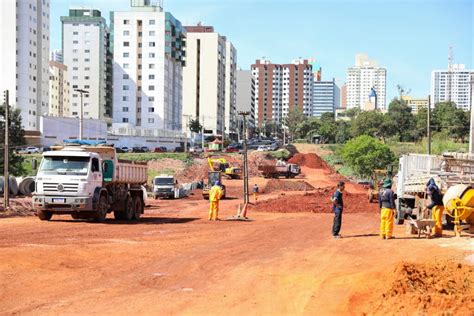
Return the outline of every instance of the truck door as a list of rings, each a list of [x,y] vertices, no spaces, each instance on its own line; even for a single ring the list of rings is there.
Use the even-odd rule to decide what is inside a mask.
[[[100,165],[99,160],[98,158],[92,158],[91,165],[91,181],[94,188],[97,187],[102,187],[102,178],[103,178],[101,169]]]

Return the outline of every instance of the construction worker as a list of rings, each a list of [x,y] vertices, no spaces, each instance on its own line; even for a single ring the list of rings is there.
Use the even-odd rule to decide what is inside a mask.
[[[435,225],[433,228],[433,233],[435,237],[442,237],[442,219],[444,208],[442,197],[440,191],[433,178],[431,178],[426,185],[427,189],[427,194],[430,196],[431,202],[427,207],[427,209],[430,209],[432,214],[432,219],[435,220]]]
[[[385,179],[382,184],[382,188],[379,192],[379,206],[381,209],[381,213],[380,236],[384,239],[392,239],[393,227],[394,223],[395,201],[395,195],[392,189],[392,181],[389,179]]]
[[[254,200],[257,201],[259,190],[259,188],[257,184],[254,184],[253,189]]]
[[[343,192],[345,188],[345,183],[342,181],[338,183],[336,192],[333,195],[331,199],[333,211],[335,215],[333,222],[333,226],[332,231],[333,238],[339,238],[343,237],[339,234],[341,227],[342,223],[343,201]]]
[[[219,220],[218,218],[219,206],[219,201],[223,195],[223,191],[219,181],[216,181],[213,187],[210,188],[209,195],[210,206],[209,213],[209,220]]]

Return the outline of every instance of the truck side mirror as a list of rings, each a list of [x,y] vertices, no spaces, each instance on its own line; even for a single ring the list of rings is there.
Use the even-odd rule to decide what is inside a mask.
[[[37,162],[36,158],[33,158],[31,161],[31,165],[33,170],[37,170],[38,166],[38,162]]]
[[[175,184],[177,185],[178,184],[178,180],[175,180]]]

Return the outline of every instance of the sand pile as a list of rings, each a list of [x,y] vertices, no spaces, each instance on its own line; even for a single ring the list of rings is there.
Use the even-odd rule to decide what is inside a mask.
[[[317,155],[313,153],[306,154],[296,153],[288,162],[314,169],[323,169],[328,171],[335,172],[334,171],[322,158]]]
[[[474,308],[474,267],[453,262],[448,262],[424,263],[409,263],[403,262],[397,265],[393,273],[393,280],[386,282],[389,286],[388,291],[383,294],[379,302],[375,304],[375,308],[376,314],[404,314],[411,315],[415,314],[432,315],[472,315]]]
[[[272,179],[267,182],[267,183],[264,188],[264,192],[267,193],[278,191],[310,191],[315,189],[314,187],[305,181],[288,181],[282,180]]]
[[[3,203],[1,203],[0,208],[0,218],[5,217],[31,216],[36,215],[32,205],[32,201],[31,197],[24,197],[20,198],[10,198],[10,209],[5,212]]]
[[[330,200],[336,189],[335,187],[330,187],[326,188],[319,188],[310,193],[306,193],[302,195],[282,196],[272,199],[259,201],[256,205],[252,205],[251,209],[255,211],[291,213],[298,212],[328,213],[332,213],[332,204]],[[344,199],[344,213],[375,213],[379,212],[378,204],[374,203],[370,204],[365,193],[354,193],[344,192],[343,201]]]

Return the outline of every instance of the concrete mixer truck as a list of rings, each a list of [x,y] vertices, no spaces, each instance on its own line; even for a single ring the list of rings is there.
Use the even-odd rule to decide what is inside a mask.
[[[474,187],[469,186],[464,184],[459,184],[453,186],[448,189],[444,195],[443,199],[443,203],[445,208],[445,212],[454,219],[454,225],[456,236],[460,236],[461,230],[461,224],[463,220],[472,227],[474,223]]]
[[[468,209],[473,206],[470,204],[473,203],[469,197],[474,186],[474,155],[463,153],[446,153],[442,155],[433,155],[409,154],[401,156],[399,163],[398,173],[396,177],[396,192],[397,194],[395,220],[396,224],[403,224],[404,220],[409,216],[415,219],[422,219],[430,217],[431,214],[424,214],[425,206],[429,199],[426,192],[426,184],[430,178],[433,178],[440,189],[446,200],[445,206],[446,210],[444,214],[446,222],[450,222],[456,225],[455,221],[458,221],[457,228],[459,228],[460,221],[472,221],[471,213]],[[462,210],[462,216],[455,215],[456,211],[459,215]]]

